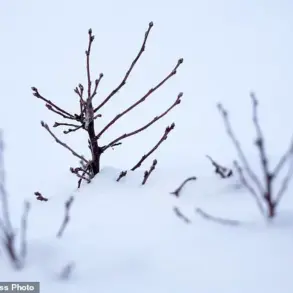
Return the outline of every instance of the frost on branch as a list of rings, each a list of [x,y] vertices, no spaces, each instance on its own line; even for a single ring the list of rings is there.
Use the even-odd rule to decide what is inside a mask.
[[[102,73],[93,81],[91,70],[91,59],[92,45],[95,38],[91,29],[88,32],[88,44],[85,55],[86,82],[84,86],[81,82],[74,90],[78,98],[79,108],[79,113],[70,113],[42,95],[36,87],[32,87],[33,95],[37,98],[43,101],[48,109],[68,122],[55,122],[53,127],[65,127],[64,134],[68,134],[82,130],[86,132],[88,137],[88,147],[90,151],[90,158],[85,159],[85,157],[74,150],[55,135],[45,122],[40,123],[54,139],[58,143],[68,150],[82,162],[81,166],[74,168],[70,168],[71,172],[79,178],[78,187],[80,187],[82,181],[90,182],[95,175],[100,172],[100,159],[102,154],[109,149],[121,145],[123,140],[142,132],[157,122],[171,111],[176,106],[180,104],[183,93],[179,93],[174,102],[162,113],[157,115],[150,121],[132,130],[127,131],[116,138],[102,145],[100,142],[106,132],[122,118],[148,99],[177,73],[178,69],[183,62],[182,57],[178,60],[169,73],[149,89],[145,94],[132,104],[127,106],[122,112],[118,113],[108,121],[106,121],[105,126],[100,129],[96,129],[95,119],[104,119],[100,113],[102,109],[126,84],[130,76],[146,48],[146,45],[154,22],[150,22],[147,31],[145,32],[142,44],[135,58],[134,58],[119,84],[107,95],[96,104],[94,102],[94,98],[98,91],[103,75]],[[162,141],[153,149],[151,153],[158,148]],[[169,131],[164,136],[163,141],[167,138]],[[144,159],[138,163],[138,169]],[[176,124],[173,123],[172,130]]]
[[[240,163],[234,160],[234,164],[242,184],[244,185],[254,198],[260,211],[266,218],[271,219],[276,216],[276,211],[282,197],[287,189],[290,180],[293,174],[293,138],[287,150],[283,154],[274,168],[270,168],[269,165],[268,155],[262,129],[259,122],[258,107],[259,105],[256,97],[253,93],[250,95],[251,99],[253,112],[252,117],[253,122],[256,132],[256,136],[255,145],[258,150],[262,174],[258,177],[251,167],[243,150],[232,128],[228,113],[221,104],[217,106],[223,118],[226,130],[227,133],[237,151]],[[280,186],[276,186],[275,181],[279,176],[280,172],[287,164],[289,166],[285,176],[281,181]]]

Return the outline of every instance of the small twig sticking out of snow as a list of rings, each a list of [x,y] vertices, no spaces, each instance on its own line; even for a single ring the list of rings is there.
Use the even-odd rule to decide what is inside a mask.
[[[198,214],[203,218],[207,220],[213,221],[218,223],[221,224],[225,225],[238,226],[242,223],[236,220],[225,219],[213,216],[207,213],[201,209],[196,207],[195,212]]]
[[[64,219],[59,230],[57,234],[57,238],[61,238],[68,223],[70,219],[70,214],[69,212],[71,207],[74,200],[74,198],[72,195],[65,203],[65,214]]]
[[[192,222],[184,215],[183,214],[179,209],[178,207],[174,207],[173,210],[175,214],[179,219],[183,220],[186,224],[190,224]]]
[[[75,267],[75,263],[73,262],[71,262],[67,264],[62,270],[59,276],[60,279],[63,280],[68,280],[70,278]]]
[[[162,144],[162,142],[166,140],[169,134],[175,127],[175,123],[172,123],[170,126],[166,127],[166,128],[163,135],[158,142],[147,154],[143,155],[139,162],[133,167],[132,167],[131,171],[133,171],[140,167],[143,162]]]
[[[171,194],[176,195],[174,196],[179,197],[182,190],[187,183],[194,180],[198,180],[197,179],[194,175],[193,177],[190,177],[184,180],[182,183],[175,191],[171,192]]]
[[[232,169],[227,168],[222,166],[215,161],[208,155],[205,156],[210,160],[212,164],[215,168],[215,173],[220,175],[220,177],[224,179],[227,178],[231,177],[233,174],[233,173]]]
[[[127,175],[127,171],[121,171],[121,172],[116,180],[118,182],[124,177]]]
[[[157,159],[153,160],[153,162],[150,168],[150,169],[145,171],[144,176],[142,183],[143,186],[147,181],[152,172],[155,170],[157,164],[157,160],[155,160]]]
[[[24,261],[27,255],[27,226],[28,214],[31,206],[29,202],[26,201],[24,204],[24,209],[21,222],[21,245],[20,254],[22,261]]]
[[[45,198],[40,192],[36,192],[34,193],[35,195],[37,200],[42,201],[46,201],[44,202],[48,201],[48,198]]]

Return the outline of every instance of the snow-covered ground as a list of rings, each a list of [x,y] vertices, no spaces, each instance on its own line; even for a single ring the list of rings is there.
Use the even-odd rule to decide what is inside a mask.
[[[1,280],[10,281],[40,281],[42,292],[119,292],[200,292],[204,293],[219,292],[228,293],[243,292],[292,292],[292,275],[290,271],[292,260],[292,244],[293,209],[282,209],[275,225],[268,225],[264,223],[250,196],[241,189],[237,189],[237,180],[233,178],[225,180],[218,179],[211,170],[186,186],[179,199],[169,194],[181,181],[183,177],[177,170],[157,170],[144,188],[139,185],[143,174],[139,172],[131,174],[117,184],[115,180],[120,172],[112,168],[104,168],[91,184],[85,186],[79,191],[58,192],[58,188],[53,188],[54,192],[47,202],[32,201],[32,208],[29,216],[28,245],[29,252],[24,271],[14,272],[2,257],[1,267]],[[223,225],[209,221],[195,213],[196,206],[216,216],[237,220],[241,222],[239,226]],[[64,203],[71,194],[75,199],[71,211],[71,219],[62,238],[57,239],[56,235],[64,217]],[[68,280],[62,280],[61,275],[67,265],[72,265],[73,268]],[[187,224],[174,214],[175,206],[192,222]],[[189,168],[190,175],[194,175],[194,168]]]
[[[31,202],[27,233],[28,253],[24,269],[20,271],[14,270],[2,250],[0,256],[0,281],[41,281],[41,293],[81,292],[170,293],[289,293],[293,292],[292,270],[293,248],[293,189],[291,184],[283,198],[275,221],[269,224],[262,218],[252,196],[240,186],[236,176],[223,180],[217,177],[205,155],[210,155],[224,165],[230,166],[236,155],[216,108],[217,102],[222,102],[231,115],[232,124],[254,169],[259,174],[259,161],[253,142],[255,134],[251,120],[250,90],[255,91],[260,101],[260,117],[272,166],[287,148],[292,135],[293,22],[291,17],[293,9],[292,1],[251,0],[247,1],[217,0],[195,1],[134,1],[54,0],[48,1],[30,0],[16,1],[1,0],[0,5],[0,128],[4,130],[5,150],[5,167],[11,219],[18,236],[24,200]],[[139,108],[117,123],[103,138],[104,143],[147,122],[170,106],[180,91],[184,92],[181,104],[151,129],[128,140],[120,147],[108,151],[102,159],[102,172],[89,184],[84,184],[80,190],[76,190],[76,178],[68,171],[70,166],[76,166],[76,158],[54,141],[39,123],[42,119],[52,126],[57,117],[31,94],[30,86],[37,86],[46,98],[75,113],[79,103],[72,89],[80,82],[85,82],[85,66],[84,53],[87,43],[87,30],[91,27],[96,37],[92,51],[92,74],[98,76],[101,71],[105,74],[95,101],[97,103],[119,83],[138,50],[150,20],[155,22],[144,54],[132,74],[127,84],[102,112],[103,118],[97,121],[97,128],[101,127],[123,109],[139,98],[161,79],[167,75],[180,57],[184,57],[184,62],[173,79]],[[158,141],[167,125],[175,121],[177,126],[157,151],[136,171],[117,182],[118,173],[131,167]],[[87,138],[81,134],[64,135],[58,128],[55,133],[78,152],[88,155]],[[55,237],[64,218],[64,204],[70,196],[74,197],[67,228],[61,238]],[[224,225],[204,218],[195,211],[197,207],[216,217],[239,221],[239,226]],[[141,186],[144,171],[156,157],[158,165],[145,186]],[[196,175],[197,180],[188,183],[178,199],[171,194],[183,180]],[[34,191],[39,191],[50,200],[42,202],[35,199]],[[190,220],[188,224],[175,214],[174,207]],[[61,278],[68,266],[72,268],[68,279]]]

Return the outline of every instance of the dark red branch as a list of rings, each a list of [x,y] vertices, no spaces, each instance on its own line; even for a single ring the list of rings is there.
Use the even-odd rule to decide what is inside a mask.
[[[90,56],[92,43],[94,40],[94,36],[92,34],[92,29],[89,29],[88,33],[89,37],[88,49],[87,49],[85,53],[86,55],[86,65],[87,73],[88,91],[88,99],[92,98],[91,97],[91,82],[90,65]]]
[[[153,27],[153,22],[150,22],[149,25],[148,30],[146,31],[142,46],[141,47],[135,59],[134,59],[120,84],[109,94],[101,104],[94,109],[94,112],[96,112],[102,108],[120,89],[125,85],[129,76],[136,64],[140,58],[142,54],[145,50],[145,46],[150,32],[152,27]]]
[[[41,123],[42,127],[44,127],[51,135],[55,140],[58,143],[70,151],[73,155],[86,162],[87,163],[88,161],[82,156],[78,154],[71,148],[66,144],[59,140],[55,135],[50,129],[48,125],[42,121]]]
[[[131,171],[133,171],[140,167],[143,162],[161,145],[161,143],[167,139],[168,135],[175,127],[175,123],[172,123],[171,125],[166,128],[164,133],[162,137],[161,137],[159,141],[147,154],[143,155],[139,162],[134,166],[132,167]]]
[[[74,116],[66,111],[59,107],[55,104],[49,100],[48,100],[41,95],[36,87],[32,87],[33,95],[42,100],[46,102],[47,105],[46,105],[48,109],[49,109],[60,115],[62,114],[63,117],[69,119],[73,119],[74,121]]]
[[[116,180],[118,182],[124,177],[127,175],[127,171],[121,171],[121,172]]]
[[[150,168],[150,169],[145,171],[144,176],[142,183],[142,185],[146,185],[145,184],[153,171],[155,170],[157,164],[157,160],[155,160],[157,159],[153,160],[153,162]]]
[[[183,93],[179,93],[175,102],[164,112],[161,115],[157,116],[151,121],[145,125],[131,132],[127,133],[124,134],[115,139],[107,145],[103,147],[103,150],[105,150],[124,139],[132,136],[146,129],[156,122],[158,121],[173,109],[176,105],[180,104],[181,100],[181,98],[183,95]]]
[[[153,93],[165,84],[171,77],[175,75],[179,66],[183,63],[183,59],[179,59],[176,65],[170,73],[160,82],[154,87],[149,90],[143,97],[134,103],[132,105],[122,112],[115,116],[115,118],[108,123],[101,131],[97,134],[96,139],[99,139],[105,131],[109,129],[109,127],[113,126],[115,123],[116,122],[126,114],[128,113],[140,104],[144,102],[147,98],[151,96],[152,92]]]

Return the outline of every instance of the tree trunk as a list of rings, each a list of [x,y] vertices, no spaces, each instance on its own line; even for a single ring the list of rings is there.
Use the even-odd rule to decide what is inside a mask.
[[[92,156],[92,160],[91,164],[93,175],[94,176],[100,172],[100,163],[101,149],[98,145],[97,139],[95,138],[95,134],[94,121],[91,121],[88,126],[88,133],[89,137],[90,145]]]

